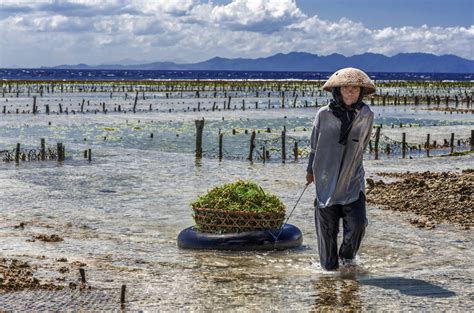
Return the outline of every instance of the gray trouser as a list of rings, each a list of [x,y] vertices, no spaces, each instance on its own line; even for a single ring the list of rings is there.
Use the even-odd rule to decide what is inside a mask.
[[[365,195],[361,192],[358,200],[346,205],[336,205],[324,208],[315,207],[315,217],[316,231],[318,239],[318,247],[321,266],[327,270],[336,270],[339,265],[339,258],[344,259],[354,259],[362,241],[367,223],[365,201]],[[339,230],[339,221],[341,217],[343,220],[343,241],[337,253],[337,237]]]

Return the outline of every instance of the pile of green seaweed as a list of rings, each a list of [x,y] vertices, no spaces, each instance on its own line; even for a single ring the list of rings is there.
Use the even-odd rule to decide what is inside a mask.
[[[280,228],[283,222],[285,215],[285,206],[279,198],[275,195],[265,191],[257,184],[251,181],[237,180],[236,182],[224,184],[213,188],[207,194],[200,196],[191,204],[194,212],[193,217],[196,223],[196,228],[204,232],[219,233],[240,232],[253,230],[274,229]]]

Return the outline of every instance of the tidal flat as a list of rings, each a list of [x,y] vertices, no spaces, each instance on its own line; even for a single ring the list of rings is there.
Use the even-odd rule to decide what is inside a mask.
[[[0,310],[120,310],[121,285],[126,285],[124,308],[131,310],[189,311],[212,310],[248,311],[389,310],[447,310],[466,311],[473,307],[472,178],[474,154],[470,153],[474,126],[472,107],[473,82],[381,82],[377,96],[365,100],[375,113],[375,126],[380,128],[376,157],[375,128],[365,158],[366,177],[375,183],[367,188],[374,200],[368,203],[369,225],[359,255],[360,271],[327,273],[319,265],[314,224],[314,185],[306,191],[289,222],[302,229],[304,244],[297,250],[257,252],[227,252],[180,250],[176,244],[177,234],[193,224],[190,202],[214,186],[240,179],[251,179],[280,198],[290,211],[304,187],[309,138],[315,113],[329,100],[329,94],[320,91],[321,82],[294,81],[218,82],[85,82],[15,81],[3,83],[3,96],[0,101],[0,273]],[[434,192],[440,201],[461,223],[452,218],[430,220],[416,209],[423,193]],[[196,120],[203,120],[202,157],[196,158]],[[64,160],[54,159],[58,142],[66,148]],[[50,157],[41,159],[41,139],[45,139],[45,151],[51,149]],[[249,150],[253,131],[256,137],[254,151]],[[403,211],[389,206],[404,206],[410,203]],[[282,136],[285,136],[285,150],[282,154]],[[218,138],[222,133],[221,157]],[[17,162],[15,155],[18,142],[20,146]],[[85,283],[79,270],[84,269]],[[403,203],[393,200],[405,197]]]

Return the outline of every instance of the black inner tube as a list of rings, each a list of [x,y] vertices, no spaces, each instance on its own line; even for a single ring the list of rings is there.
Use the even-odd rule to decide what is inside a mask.
[[[242,251],[255,250],[280,250],[296,248],[302,244],[303,238],[301,231],[296,226],[289,224],[285,224],[280,233],[280,229],[270,230],[251,231],[238,233],[234,233],[218,234],[201,232],[193,226],[182,230],[178,237],[178,247],[185,249],[230,250]],[[277,241],[274,239],[280,234]]]

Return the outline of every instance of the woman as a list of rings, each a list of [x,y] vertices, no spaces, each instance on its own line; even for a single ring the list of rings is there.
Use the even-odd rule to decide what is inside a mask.
[[[321,266],[327,270],[336,270],[339,266],[339,258],[343,265],[352,264],[364,235],[367,222],[365,204],[365,184],[363,164],[363,155],[370,138],[373,122],[373,113],[368,106],[362,102],[363,96],[375,92],[375,85],[363,71],[353,68],[345,68],[335,72],[323,86],[324,90],[332,92],[333,98],[329,105],[322,107],[316,115],[311,136],[311,151],[306,180],[308,184],[315,182],[316,189],[315,210],[315,219],[319,253]],[[339,229],[339,221],[343,218],[343,240],[338,253],[337,248],[337,236]]]

